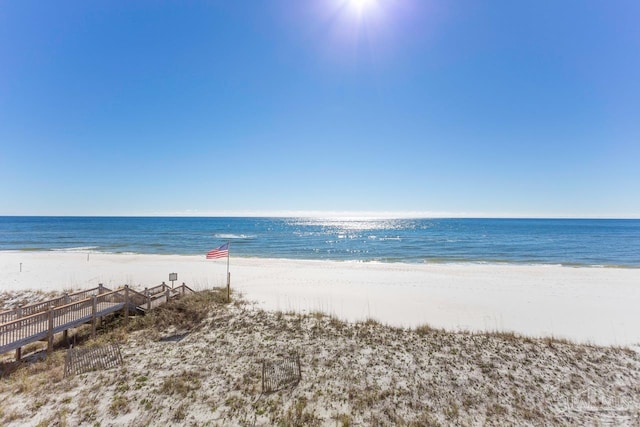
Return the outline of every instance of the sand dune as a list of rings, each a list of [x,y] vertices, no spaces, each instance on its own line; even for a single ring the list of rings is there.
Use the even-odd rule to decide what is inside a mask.
[[[574,344],[550,339],[530,339],[508,334],[477,334],[449,332],[422,327],[417,329],[396,328],[371,321],[352,323],[316,313],[305,315],[263,310],[235,299],[232,304],[224,304],[219,294],[213,306],[207,304],[207,293],[188,295],[156,310],[155,315],[135,318],[129,330],[115,327],[87,345],[118,341],[122,349],[124,366],[62,378],[65,351],[56,352],[44,361],[20,365],[15,372],[0,381],[0,423],[12,426],[71,425],[131,426],[149,425],[272,426],[325,426],[552,425],[636,425],[640,419],[640,354],[627,349]],[[285,385],[270,393],[262,393],[262,359],[277,363],[293,353],[297,355],[301,369],[296,385]]]

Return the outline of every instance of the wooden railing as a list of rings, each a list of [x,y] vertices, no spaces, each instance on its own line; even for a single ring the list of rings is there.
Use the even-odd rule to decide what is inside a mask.
[[[101,284],[97,287],[68,294],[67,294],[41,302],[31,304],[0,312],[0,324],[8,322],[15,319],[32,315],[47,310],[52,306],[59,306],[71,303],[72,302],[86,299],[95,293],[99,294],[111,291]]]
[[[145,291],[146,291],[152,295],[164,292],[165,291],[168,289],[171,289],[171,287],[170,287],[164,283],[161,284],[154,287],[145,289]]]
[[[15,342],[22,342],[27,337],[37,337],[47,328],[42,325],[47,323],[49,314],[47,311],[29,316],[25,317],[0,325],[0,348],[5,347]]]
[[[33,314],[24,315],[24,311],[13,313],[14,319],[0,322],[0,354],[19,348],[27,344],[38,340],[47,339],[51,349],[54,334],[91,321],[93,328],[92,332],[94,336],[97,319],[121,309],[128,313],[137,309],[150,310],[166,302],[173,297],[195,292],[184,284],[175,288],[163,284],[146,290],[144,294],[126,286],[117,290],[111,291],[102,286],[23,307],[20,309],[28,308]],[[60,304],[61,300],[69,303]],[[7,314],[3,319],[11,317]],[[11,310],[0,315],[15,311]]]
[[[183,283],[182,285],[172,288],[164,283],[155,287],[145,289],[141,295],[145,298],[145,304],[138,304],[138,307],[147,310],[155,308],[169,300],[170,298],[178,295],[182,295],[186,293],[194,293],[195,291]]]

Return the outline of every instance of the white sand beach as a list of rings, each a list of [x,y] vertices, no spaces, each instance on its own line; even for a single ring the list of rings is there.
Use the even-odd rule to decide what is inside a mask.
[[[636,425],[639,418],[640,340],[638,307],[638,272],[634,269],[458,264],[388,264],[231,258],[232,289],[245,295],[228,304],[221,290],[188,294],[122,326],[117,316],[108,321],[104,330],[84,348],[118,342],[125,366],[64,377],[67,342],[62,336],[58,344],[62,349],[44,357],[46,343],[33,343],[23,356],[27,363],[12,363],[13,354],[5,354],[0,381],[0,424],[10,426],[75,425],[135,426],[140,425],[313,425]],[[3,276],[0,287],[5,305],[17,302],[12,293],[27,299],[41,297],[28,289],[58,292],[103,284],[111,289],[126,283],[138,289],[167,280],[170,272],[197,290],[225,284],[226,260],[205,260],[203,256],[118,255],[72,252],[0,252]],[[298,356],[298,380],[273,392],[264,392],[264,360],[278,363],[294,354]],[[632,348],[584,345],[546,338],[536,339],[505,333],[460,333],[415,326],[427,324],[452,330],[505,330],[533,336],[552,336],[596,343],[625,345]],[[70,333],[81,342],[91,328],[78,328]],[[334,316],[346,319],[364,321],[342,322]]]
[[[393,326],[413,327],[423,324],[450,330],[512,331],[529,336],[549,336],[606,345],[640,346],[640,269],[527,265],[455,264],[393,264],[242,258],[231,257],[232,289],[265,309],[302,312],[322,311],[346,320],[360,320],[372,318]],[[0,251],[0,292],[31,289],[54,291],[89,288],[101,283],[110,288],[128,284],[137,289],[167,281],[169,273],[178,273],[178,282],[199,289],[225,285],[226,259],[207,260],[202,256],[112,254],[79,252],[32,252]]]

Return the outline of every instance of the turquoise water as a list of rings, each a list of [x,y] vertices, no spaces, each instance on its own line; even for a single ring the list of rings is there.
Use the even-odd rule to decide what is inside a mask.
[[[123,253],[203,255],[209,250],[227,241],[231,241],[231,256],[245,256],[273,258],[424,263],[429,262],[489,262],[640,267],[640,220],[510,219],[361,219],[279,218],[210,218],[56,217],[0,217],[0,250],[72,250]]]

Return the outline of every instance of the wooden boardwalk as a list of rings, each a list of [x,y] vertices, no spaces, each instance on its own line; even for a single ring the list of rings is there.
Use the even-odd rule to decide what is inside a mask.
[[[135,291],[127,286],[113,291],[101,285],[95,288],[59,297],[11,310],[0,312],[0,355],[16,349],[16,358],[20,359],[22,347],[36,341],[47,340],[49,352],[53,345],[53,338],[56,333],[63,332],[86,323],[92,323],[92,335],[95,335],[97,322],[103,317],[116,312],[122,309],[126,323],[130,312],[143,313],[167,302],[172,298],[195,291],[183,284],[173,289],[164,283],[158,286],[146,289],[142,292]]]

